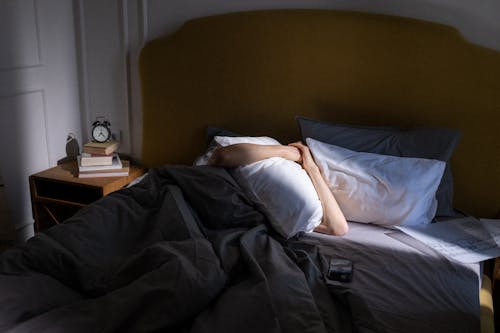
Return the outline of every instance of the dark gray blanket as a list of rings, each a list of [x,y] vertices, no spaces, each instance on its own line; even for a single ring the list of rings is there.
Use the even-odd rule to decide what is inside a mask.
[[[314,246],[280,238],[268,225],[264,216],[252,204],[227,171],[221,168],[171,166],[151,171],[141,183],[114,193],[85,208],[64,223],[35,236],[26,245],[9,250],[0,256],[0,331],[25,332],[252,332],[332,332],[375,331],[373,318],[352,322],[350,314],[351,306],[364,307],[363,302],[355,295],[340,288],[326,287],[323,270],[325,260]]]

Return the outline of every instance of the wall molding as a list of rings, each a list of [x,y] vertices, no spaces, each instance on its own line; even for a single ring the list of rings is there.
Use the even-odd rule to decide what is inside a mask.
[[[140,81],[138,68],[138,64],[140,51],[148,39],[149,31],[149,0],[128,0],[129,28],[129,43],[127,53],[127,73],[129,108],[129,128],[131,155],[135,160],[140,160],[142,149],[142,108],[140,90]]]
[[[52,149],[50,144],[49,133],[48,129],[49,129],[48,113],[47,104],[47,99],[45,91],[45,89],[41,89],[42,107],[43,116],[44,122],[44,128],[45,144],[47,151],[47,156],[46,154],[47,161],[47,165],[51,166],[50,159]]]
[[[47,165],[50,165],[50,158],[52,150],[49,143],[50,142],[48,130],[49,126],[48,125],[48,113],[47,102],[45,90],[43,88],[38,91],[41,93],[42,105],[42,110],[44,122],[44,131],[45,145],[47,152],[46,159]],[[35,25],[36,29],[38,58],[40,64],[42,64],[41,68],[43,68],[44,63],[43,61],[41,39],[40,20],[39,18],[40,12],[38,9],[38,5],[37,0],[33,0]],[[42,82],[44,79],[42,77]]]
[[[34,41],[30,41],[36,43],[35,49],[34,60],[30,63],[25,63],[10,65],[6,66],[0,63],[0,72],[2,72],[27,68],[41,66],[43,65],[42,61],[41,50],[40,31],[40,27],[38,17],[38,12],[36,0],[29,1],[29,6],[31,9],[31,13],[33,16]],[[14,10],[14,12],[10,14],[16,14]],[[10,0],[13,1],[19,1],[17,0]]]
[[[40,89],[26,90],[15,93],[8,95],[4,95],[0,96],[0,106],[5,105],[9,103],[16,99],[26,98],[31,95],[36,95],[34,94],[40,95],[40,104],[42,116],[44,121],[43,126],[43,133],[44,139],[43,146],[45,146],[47,150],[48,154],[46,154],[46,161],[47,165],[50,165],[50,158],[49,160],[50,152],[50,148],[48,144],[49,141],[48,134],[47,106],[46,101],[45,89],[41,88]],[[0,111],[1,112],[3,108],[1,106]],[[19,112],[17,111],[9,111],[12,112]]]
[[[76,30],[75,36],[77,48],[76,52],[77,58],[77,66],[79,86],[79,99],[80,113],[82,132],[82,141],[88,141],[88,134],[90,130],[89,125],[89,111],[90,99],[88,91],[88,78],[87,53],[87,48],[85,26],[85,19],[84,0],[74,0],[75,31]]]
[[[139,22],[139,41],[142,45],[147,41],[149,33],[149,0],[139,0],[139,10],[138,14]]]
[[[121,97],[124,108],[126,112],[125,117],[121,117],[127,131],[125,136],[123,132],[120,139],[122,140],[127,139],[125,143],[127,147],[131,147],[131,135],[130,137],[131,129],[131,106],[130,100],[131,92],[130,73],[128,56],[128,52],[130,45],[130,36],[129,29],[130,31],[129,8],[129,0],[119,0],[118,7],[118,20],[120,36],[119,35],[121,62],[121,69],[124,76],[125,80],[121,82],[124,95]]]
[[[6,98],[20,94],[26,91],[35,91],[44,85],[42,75],[44,69],[42,65],[35,65],[37,66],[19,67],[0,71],[0,98]]]
[[[38,64],[29,65],[23,66],[15,66],[7,68],[6,67],[2,68],[0,68],[0,73],[5,73],[22,70],[38,68],[42,68],[44,64],[40,63]]]
[[[35,29],[36,35],[38,59],[39,64],[43,64],[42,49],[40,39],[41,33],[40,28],[39,17],[38,19],[39,13],[37,0],[33,0],[32,3],[34,11]]]
[[[39,89],[27,90],[9,95],[4,96],[0,96],[1,100],[0,99],[0,103],[3,103],[2,100],[20,97],[24,95],[29,95],[37,93],[41,93],[42,94],[44,93],[44,89],[42,88]]]

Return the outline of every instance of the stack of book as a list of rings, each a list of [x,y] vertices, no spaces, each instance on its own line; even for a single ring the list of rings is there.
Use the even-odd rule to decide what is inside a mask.
[[[129,176],[130,165],[129,162],[125,160],[121,160],[118,154],[116,151],[118,147],[118,142],[111,141],[102,143],[94,142],[90,142],[83,145],[83,150],[82,154],[78,156],[78,177],[81,178],[104,177],[108,177]]]

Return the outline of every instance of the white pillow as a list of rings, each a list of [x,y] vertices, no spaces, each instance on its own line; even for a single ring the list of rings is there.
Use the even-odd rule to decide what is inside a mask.
[[[264,145],[281,145],[281,143],[275,139],[270,137],[265,136],[255,137],[239,137],[219,136],[215,136],[214,139],[220,146],[225,146],[242,143],[248,143]]]
[[[234,175],[239,184],[249,193],[253,201],[262,207],[274,229],[287,239],[301,232],[310,232],[321,223],[323,212],[317,193],[308,175],[298,163],[279,157],[273,157],[235,168]],[[267,137],[227,137],[217,136],[213,138],[221,147],[239,143],[249,143],[267,145],[281,145],[277,140]]]
[[[219,146],[225,146],[233,144],[244,143],[251,143],[265,145],[280,145],[280,142],[272,138],[268,137],[236,137],[218,136],[214,136],[213,140],[218,144],[216,145],[211,144],[205,153],[196,159],[193,164],[196,166],[203,165],[207,165],[209,160],[215,149]]]
[[[307,137],[307,143],[318,165],[347,220],[351,221],[376,224],[389,227],[400,225],[404,226],[430,223],[434,217],[437,207],[436,192],[445,168],[445,162],[429,159],[391,156],[352,151],[344,148],[324,143]]]

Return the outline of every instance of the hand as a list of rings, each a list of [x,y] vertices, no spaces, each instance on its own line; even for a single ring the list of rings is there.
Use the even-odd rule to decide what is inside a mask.
[[[289,145],[287,146],[280,146],[282,150],[280,157],[296,162],[301,164],[302,162],[302,155],[299,149],[296,147]]]
[[[297,148],[300,152],[301,158],[298,162],[300,163],[305,171],[309,173],[310,171],[317,170],[318,168],[310,152],[309,148],[302,143],[303,142],[297,141],[299,142],[290,143],[289,146]]]
[[[290,146],[295,147],[300,151],[302,159],[302,166],[309,176],[316,190],[323,209],[323,216],[321,224],[314,229],[317,232],[340,236],[345,234],[348,230],[348,224],[335,198],[329,188],[327,183],[323,177],[318,166],[315,162],[313,157],[310,152],[309,148],[300,142],[290,143]]]

